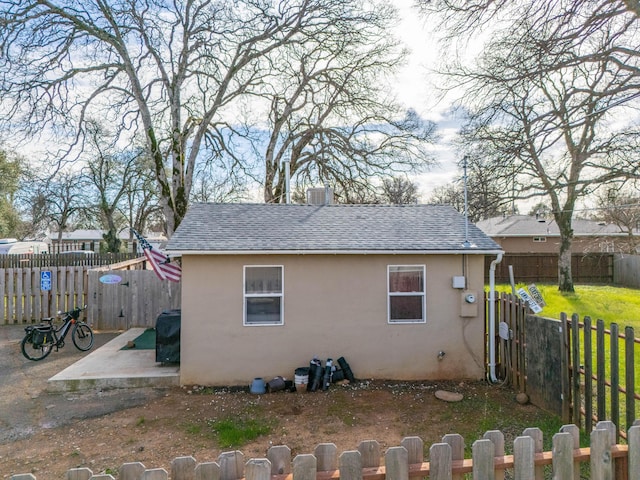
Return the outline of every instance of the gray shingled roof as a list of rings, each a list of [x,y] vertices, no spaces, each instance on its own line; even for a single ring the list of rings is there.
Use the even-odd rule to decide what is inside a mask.
[[[499,216],[477,222],[477,226],[488,235],[492,237],[514,237],[537,236],[560,236],[559,229],[555,221],[551,218],[547,218],[523,215],[511,215],[503,217]],[[595,221],[577,218],[572,220],[572,228],[574,232],[574,237],[583,236],[626,236],[627,234],[614,224],[605,224]]]
[[[166,248],[171,254],[218,252],[276,253],[281,252],[419,252],[464,251],[471,253],[501,252],[501,247],[471,223],[468,224],[468,238],[473,247],[465,249],[465,218],[452,208],[444,205],[323,205],[271,204],[194,204],[189,209],[181,224],[170,240]]]

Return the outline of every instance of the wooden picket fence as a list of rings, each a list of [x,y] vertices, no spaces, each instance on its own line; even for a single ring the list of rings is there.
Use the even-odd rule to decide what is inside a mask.
[[[43,317],[55,317],[58,311],[67,311],[77,306],[88,305],[86,316],[88,322],[97,330],[122,330],[134,327],[153,327],[158,316],[164,310],[179,308],[181,299],[180,283],[161,282],[152,270],[148,270],[144,256],[101,267],[81,266],[37,267],[15,268],[0,269],[0,324],[28,324],[39,323]],[[102,284],[99,278],[108,274],[118,274],[122,280],[119,284]],[[47,272],[46,277],[50,279],[47,290],[42,288],[42,272]]]
[[[149,469],[139,462],[125,463],[119,470],[117,480],[289,480],[406,480],[410,478],[428,478],[434,480],[457,480],[470,477],[480,480],[512,478],[520,480],[540,480],[547,478],[573,480],[583,474],[592,479],[640,480],[640,425],[629,428],[627,444],[616,444],[614,440],[616,427],[610,422],[600,422],[590,434],[590,447],[580,449],[578,428],[574,425],[564,426],[552,439],[553,451],[543,451],[542,431],[537,428],[529,428],[513,441],[513,454],[506,455],[504,435],[499,431],[489,431],[472,445],[470,458],[465,458],[464,438],[458,434],[444,435],[442,442],[431,445],[428,452],[429,461],[424,460],[424,442],[418,437],[403,438],[400,446],[388,448],[382,457],[380,444],[376,441],[364,441],[354,451],[346,451],[339,455],[335,444],[327,443],[318,445],[313,454],[298,454],[292,460],[289,446],[274,446],[269,449],[265,458],[245,459],[241,451],[223,452],[215,462],[198,463],[193,457],[178,457],[171,462],[170,473],[162,468]],[[88,467],[68,470],[66,478],[76,480],[109,480],[115,478],[110,474],[94,474]],[[37,480],[33,474],[12,475],[11,480]]]
[[[7,324],[19,324],[39,322],[42,317],[54,316],[57,311],[67,311],[77,306],[85,305],[87,301],[86,295],[87,289],[87,266],[75,267],[53,267],[15,268],[0,269],[0,298],[2,302],[2,310],[0,310],[0,323]],[[49,290],[41,289],[42,272],[49,272],[45,275],[49,278]]]

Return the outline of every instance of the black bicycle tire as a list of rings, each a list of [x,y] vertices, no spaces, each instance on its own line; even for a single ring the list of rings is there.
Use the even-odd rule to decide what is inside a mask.
[[[73,328],[72,335],[72,339],[74,346],[78,349],[82,351],[87,351],[91,349],[93,345],[94,341],[94,335],[92,330],[90,326],[83,322],[75,324]],[[90,341],[88,346],[83,346],[81,347],[78,343],[79,340],[76,337],[77,332],[81,332],[86,330],[85,334],[89,336]]]
[[[31,334],[26,334],[21,343],[21,350],[24,357],[32,361],[39,361],[47,357],[51,352],[53,348],[53,343],[49,343],[47,346],[43,346],[38,349],[34,349],[32,345],[31,338]],[[30,355],[29,351],[39,351],[43,354],[40,356],[34,356]]]

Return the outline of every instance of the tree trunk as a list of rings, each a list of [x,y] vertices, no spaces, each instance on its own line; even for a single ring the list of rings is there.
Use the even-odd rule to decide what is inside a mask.
[[[560,232],[561,239],[558,260],[558,285],[559,291],[571,293],[575,291],[572,276],[572,249],[573,231],[571,225],[571,215],[557,215],[556,219]]]

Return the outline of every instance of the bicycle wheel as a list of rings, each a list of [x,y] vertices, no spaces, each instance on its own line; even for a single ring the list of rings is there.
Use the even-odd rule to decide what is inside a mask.
[[[21,350],[24,356],[28,359],[34,361],[38,361],[43,359],[48,356],[51,352],[53,348],[53,343],[49,343],[46,345],[35,347],[33,346],[31,335],[27,334],[23,339],[21,343]]]
[[[86,351],[92,348],[94,340],[93,330],[85,323],[76,323],[73,329],[72,336],[73,343],[80,351]]]

